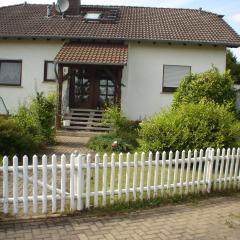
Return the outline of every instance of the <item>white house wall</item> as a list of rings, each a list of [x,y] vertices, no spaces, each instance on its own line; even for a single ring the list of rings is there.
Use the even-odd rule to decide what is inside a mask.
[[[44,82],[44,60],[52,61],[61,47],[63,43],[60,41],[34,40],[36,41],[30,40],[29,41],[23,40],[0,40],[0,59],[9,60],[22,60],[22,82],[21,86],[0,86],[0,95],[4,100],[8,109],[10,110],[10,113],[14,113],[18,109],[19,105],[23,104],[28,97],[34,96],[38,92],[43,92],[47,94],[51,92],[56,92],[56,83],[52,82]]]
[[[122,88],[122,108],[129,118],[133,120],[136,120],[145,118],[161,111],[161,109],[169,107],[172,103],[173,97],[173,93],[162,93],[163,69],[163,65],[180,65],[191,66],[192,73],[198,73],[203,72],[211,68],[212,65],[216,66],[220,71],[225,71],[226,61],[226,50],[224,47],[184,46],[183,45],[179,46],[141,43],[129,43],[129,51],[128,64],[124,71],[125,81],[124,80],[125,87]]]

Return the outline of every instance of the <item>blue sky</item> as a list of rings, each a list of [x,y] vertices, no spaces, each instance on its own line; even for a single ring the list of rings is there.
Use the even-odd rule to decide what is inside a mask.
[[[189,8],[198,8],[202,7],[204,11],[205,10],[211,11],[217,13],[225,15],[224,19],[240,34],[240,0],[110,0],[82,0],[82,4],[93,4],[116,5],[125,5],[140,6],[163,7]],[[19,4],[24,2],[24,0],[0,0],[0,6],[10,5],[15,4]],[[49,3],[53,2],[53,0],[27,0],[28,3]],[[240,48],[233,50],[240,62]]]

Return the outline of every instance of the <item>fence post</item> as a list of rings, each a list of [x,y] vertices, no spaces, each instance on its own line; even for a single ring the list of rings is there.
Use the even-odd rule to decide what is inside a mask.
[[[172,172],[172,165],[173,153],[174,152],[170,151],[169,156],[168,169],[167,184],[167,193],[169,196],[171,192],[171,188]]]
[[[175,158],[175,162],[174,177],[174,185],[173,194],[176,194],[177,188],[178,173],[178,167],[179,155],[179,151],[176,151]]]
[[[74,184],[75,180],[75,156],[76,158],[75,154],[71,154],[70,159],[70,208],[72,212],[75,208],[75,188]]]
[[[192,152],[191,150],[188,151],[187,166],[186,179],[186,183],[185,194],[188,194],[189,190],[190,173],[191,158]]]
[[[234,182],[233,187],[236,188],[237,181],[237,177],[239,176],[237,176],[239,169],[239,160],[240,148],[237,149],[236,161],[234,173]]]
[[[118,180],[118,201],[120,201],[121,203],[122,199],[122,179],[123,163],[123,155],[124,154],[120,153],[119,158],[119,165]]]
[[[115,179],[115,153],[113,153],[111,157],[111,170],[110,185],[110,203],[113,204],[114,204],[114,195]]]
[[[9,158],[5,157],[3,159],[3,202],[4,200],[3,205],[3,210],[4,214],[7,214],[8,212],[8,159]]]
[[[35,154],[33,157],[33,213],[36,214],[38,210],[38,158]]]
[[[57,209],[56,208],[56,186],[57,178],[56,180],[57,166],[56,167],[57,163],[56,155],[53,155],[52,158],[52,212],[55,213]]]
[[[160,155],[158,151],[155,156],[155,165],[154,180],[154,197],[155,199],[158,195],[158,179],[159,163],[159,157]]]
[[[134,167],[133,182],[133,201],[136,201],[137,193],[136,194],[137,185],[138,169],[138,153],[135,153],[134,156]]]
[[[213,149],[209,149],[209,154],[208,169],[208,176],[207,174],[208,178],[208,193],[211,193],[212,177],[213,165],[214,160],[214,156],[215,150]]]
[[[23,158],[23,196],[24,210],[24,214],[27,214],[28,212],[28,158],[29,157],[25,156]]]
[[[106,154],[104,154],[103,159],[103,172],[102,187],[102,195],[103,193],[102,200],[102,205],[103,207],[106,206],[106,200],[107,184],[107,175],[108,159],[108,155]]]
[[[231,161],[230,170],[229,177],[229,181],[228,185],[229,189],[231,188],[232,184],[233,170],[235,159],[235,151],[236,151],[234,147],[232,150]]]
[[[61,212],[64,212],[65,208],[66,194],[66,157],[67,156],[63,155],[61,157]]]
[[[151,196],[151,182],[152,166],[152,152],[149,153],[148,162],[148,168],[147,183],[147,199],[149,200]]]
[[[99,193],[98,195],[99,187],[99,167],[100,157],[98,153],[95,157],[95,176],[94,180],[95,178],[94,183],[94,207],[98,207],[98,203]]]
[[[130,153],[127,153],[127,159],[126,174],[126,193],[125,197],[126,195],[125,201],[128,202],[129,202],[129,197],[130,181],[130,157],[131,157]]]
[[[42,166],[43,164],[42,173],[42,180],[43,184],[42,189],[42,213],[46,214],[47,212],[47,157],[45,154],[42,159]]]
[[[161,196],[165,195],[164,194],[165,182],[165,173],[166,157],[166,152],[164,151],[162,155],[162,162],[161,177]]]
[[[18,213],[18,159],[15,155],[13,158],[13,196],[14,200],[13,205],[13,211],[15,215]]]
[[[77,208],[78,210],[82,210],[83,208],[83,202],[82,198],[83,188],[82,180],[83,178],[82,163],[83,165],[82,159],[82,155],[78,155],[77,160]]]
[[[183,149],[181,157],[181,165],[180,180],[180,187],[179,192],[182,196],[183,190],[183,181],[184,175],[185,161],[185,152]]]
[[[143,200],[144,192],[144,177],[145,173],[144,175],[145,171],[145,154],[146,153],[142,152],[141,157],[141,171],[140,176],[141,174],[140,179],[140,200]]]

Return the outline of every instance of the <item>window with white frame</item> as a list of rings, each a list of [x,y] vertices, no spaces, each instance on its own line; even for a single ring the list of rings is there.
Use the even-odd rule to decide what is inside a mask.
[[[163,68],[163,92],[173,92],[178,88],[181,81],[183,79],[187,76],[191,74],[191,66],[172,65],[164,65]]]
[[[44,81],[56,81],[55,68],[54,62],[52,61],[45,61],[44,68]]]
[[[0,85],[19,86],[21,85],[22,64],[22,61],[18,60],[0,60]]]

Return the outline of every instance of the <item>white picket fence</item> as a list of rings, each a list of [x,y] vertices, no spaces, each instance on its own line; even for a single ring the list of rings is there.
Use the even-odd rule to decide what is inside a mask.
[[[0,169],[3,181],[2,196],[0,194],[0,202],[2,205],[2,210],[4,214],[10,213],[15,215],[20,212],[20,204],[22,204],[23,214],[38,214],[40,209],[42,214],[50,213],[88,209],[91,207],[98,207],[121,202],[126,202],[160,197],[166,195],[183,194],[205,192],[209,193],[215,190],[240,189],[240,181],[239,161],[240,149],[218,149],[210,149],[185,153],[183,150],[180,157],[179,151],[161,154],[157,152],[153,159],[153,153],[149,153],[147,157],[145,153],[111,155],[110,158],[106,153],[102,158],[97,154],[94,161],[90,155],[77,155],[72,154],[68,160],[63,154],[59,162],[55,154],[49,160],[47,156],[43,156],[40,165],[37,156],[34,156],[30,166],[28,157],[24,156],[21,167],[17,157],[13,157],[13,166],[8,165],[9,159],[5,156],[3,160],[3,165]]]

